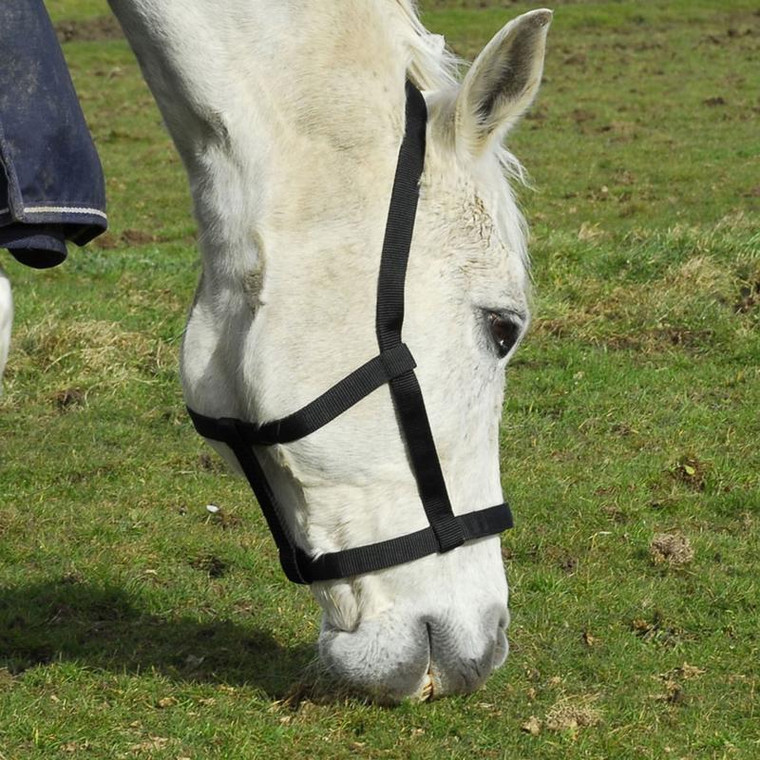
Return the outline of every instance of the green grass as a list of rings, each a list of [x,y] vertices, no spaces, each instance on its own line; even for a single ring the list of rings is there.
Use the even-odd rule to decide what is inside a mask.
[[[518,524],[503,540],[513,598],[509,662],[475,695],[388,709],[297,688],[313,657],[320,616],[307,591],[288,585],[278,569],[274,548],[246,486],[223,472],[185,418],[177,374],[177,347],[198,273],[188,192],[179,164],[127,45],[108,29],[103,0],[57,0],[48,4],[55,20],[85,24],[64,48],[108,176],[111,228],[106,240],[72,254],[61,269],[34,273],[2,258],[15,287],[17,320],[0,412],[0,737],[1,760],[49,758],[463,757],[506,758],[754,758],[760,756],[758,700],[758,557],[760,553],[760,283],[758,81],[760,22],[754,2],[556,2],[543,89],[531,114],[509,139],[536,186],[521,193],[533,230],[536,319],[530,336],[509,370],[502,443],[504,481]],[[535,5],[433,0],[423,4],[425,22],[471,58],[508,17]],[[650,546],[657,533],[683,535],[694,552],[682,565],[655,562]],[[204,510],[209,501],[222,506],[221,518]]]

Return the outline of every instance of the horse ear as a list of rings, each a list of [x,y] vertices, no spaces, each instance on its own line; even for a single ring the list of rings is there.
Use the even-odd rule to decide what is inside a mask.
[[[542,77],[546,37],[553,13],[549,10],[541,9],[523,14],[509,23],[497,33],[476,59],[463,81],[456,103],[456,128],[457,140],[465,145],[472,154],[478,155],[495,139],[501,139],[527,109],[536,95]]]

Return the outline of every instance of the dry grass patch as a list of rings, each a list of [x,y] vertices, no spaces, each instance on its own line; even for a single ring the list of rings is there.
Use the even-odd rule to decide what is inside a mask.
[[[9,379],[26,372],[32,373],[36,376],[45,375],[56,376],[56,381],[76,380],[79,401],[93,385],[112,387],[120,386],[132,379],[151,363],[160,347],[160,341],[139,332],[125,330],[116,323],[103,320],[58,321],[51,316],[36,324],[19,325],[14,341],[15,351],[14,360],[9,363]],[[54,398],[57,405],[66,407],[72,399],[62,391],[63,396]]]
[[[611,350],[632,350],[647,354],[681,350],[703,352],[752,326],[760,297],[760,239],[747,217],[735,214],[711,228],[681,225],[663,231],[635,230],[612,248],[594,224],[583,223],[574,242],[570,237],[554,236],[547,250],[551,280],[561,283],[562,299],[555,302],[549,311],[542,303],[532,327],[534,335],[576,339]],[[564,258],[588,262],[598,259],[597,272],[591,276],[585,268],[575,273],[564,262]]]
[[[735,277],[732,271],[705,255],[698,255],[689,259],[669,273],[664,285],[672,293],[676,293],[690,301],[694,298],[700,296],[724,302],[729,301],[735,290]]]

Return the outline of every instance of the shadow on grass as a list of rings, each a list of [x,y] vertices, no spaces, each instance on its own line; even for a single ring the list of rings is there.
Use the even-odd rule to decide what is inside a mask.
[[[16,674],[36,665],[62,660],[74,660],[99,669],[132,673],[153,669],[175,680],[241,685],[246,684],[261,688],[273,699],[282,698],[298,687],[315,655],[315,647],[307,645],[282,646],[264,630],[223,620],[207,623],[188,617],[163,618],[142,610],[140,597],[117,587],[100,587],[86,583],[62,581],[12,588],[0,588],[0,667]]]

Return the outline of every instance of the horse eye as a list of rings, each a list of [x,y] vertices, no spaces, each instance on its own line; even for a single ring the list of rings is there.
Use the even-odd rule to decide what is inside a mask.
[[[514,316],[492,312],[488,312],[487,317],[489,330],[496,347],[497,352],[500,358],[505,357],[515,345],[520,335],[521,329],[521,325]]]

